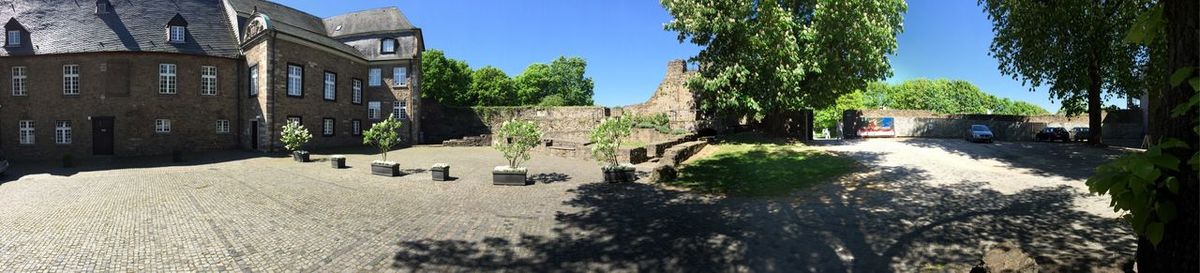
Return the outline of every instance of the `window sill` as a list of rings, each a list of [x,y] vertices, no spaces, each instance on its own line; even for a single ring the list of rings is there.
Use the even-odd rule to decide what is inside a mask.
[[[165,93],[160,92],[160,93],[157,94],[161,95],[177,95],[177,93]]]

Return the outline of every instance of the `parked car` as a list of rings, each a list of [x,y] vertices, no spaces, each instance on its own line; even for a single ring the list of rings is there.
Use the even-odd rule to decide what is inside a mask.
[[[1035,135],[1035,141],[1059,141],[1066,142],[1070,141],[1070,135],[1067,130],[1061,127],[1047,127]]]
[[[1071,130],[1072,138],[1073,140],[1078,142],[1087,141],[1090,137],[1090,131],[1088,127],[1076,127]]]
[[[966,135],[966,140],[973,142],[993,142],[993,138],[994,136],[991,130],[986,126],[977,124],[970,127]]]

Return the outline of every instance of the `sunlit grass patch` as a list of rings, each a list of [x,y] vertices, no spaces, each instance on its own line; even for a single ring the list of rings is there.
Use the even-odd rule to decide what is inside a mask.
[[[799,144],[784,143],[756,137],[747,137],[746,141],[736,139],[716,144],[717,151],[709,156],[684,164],[680,170],[680,178],[667,184],[688,188],[699,192],[725,194],[737,196],[772,196],[785,195],[795,190],[819,183],[831,181],[854,170],[855,161],[846,157],[807,148]]]

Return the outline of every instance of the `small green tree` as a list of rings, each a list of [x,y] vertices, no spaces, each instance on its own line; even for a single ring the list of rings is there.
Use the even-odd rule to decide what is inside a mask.
[[[493,147],[502,153],[509,163],[509,167],[514,169],[519,168],[519,164],[530,159],[529,150],[540,144],[542,133],[539,129],[537,124],[532,121],[515,120],[515,119],[503,123],[493,136]]]
[[[387,152],[400,142],[399,137],[399,133],[402,123],[390,115],[387,119],[373,124],[371,128],[363,132],[363,143],[374,146],[380,149],[382,157],[382,161],[387,162]]]
[[[618,158],[618,150],[622,143],[623,139],[627,137],[631,134],[632,120],[624,117],[606,118],[590,133],[589,139],[592,143],[592,154],[597,160],[607,163],[609,167],[615,167],[619,165]]]
[[[281,137],[281,141],[284,145],[284,148],[290,151],[297,151],[312,138],[311,134],[305,127],[295,120],[289,120],[282,128]]]

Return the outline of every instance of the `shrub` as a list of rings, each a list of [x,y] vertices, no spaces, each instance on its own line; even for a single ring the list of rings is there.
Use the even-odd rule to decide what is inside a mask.
[[[589,139],[592,143],[592,155],[599,161],[608,163],[608,166],[614,167],[619,165],[617,154],[618,150],[621,146],[623,139],[627,137],[631,134],[630,130],[632,125],[630,119],[621,117],[616,118],[605,118],[590,134]]]
[[[550,107],[561,106],[566,106],[567,102],[560,95],[556,94],[552,94],[545,97],[539,102],[538,106]]]
[[[529,121],[523,121],[514,119],[503,123],[493,137],[493,147],[502,153],[509,163],[509,167],[514,169],[519,167],[519,165],[530,158],[529,150],[540,144],[542,135],[536,123]]]
[[[402,123],[390,115],[387,119],[373,124],[371,128],[363,132],[363,143],[374,146],[380,149],[383,162],[387,162],[387,154],[390,149],[399,143],[399,133]]]
[[[305,127],[295,120],[290,120],[282,127],[281,140],[285,149],[291,151],[297,151],[312,138],[311,134]]]

